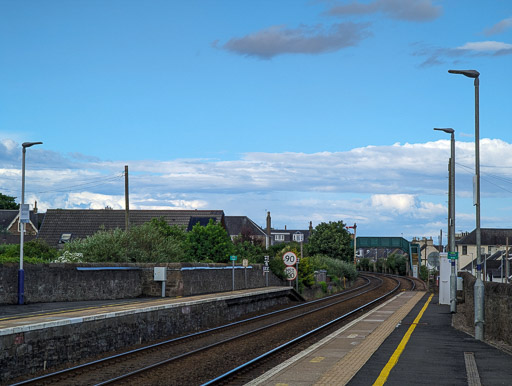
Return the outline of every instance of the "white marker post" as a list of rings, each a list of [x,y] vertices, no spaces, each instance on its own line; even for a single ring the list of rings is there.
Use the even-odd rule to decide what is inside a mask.
[[[235,261],[237,260],[237,256],[230,256],[230,260],[232,261],[232,291],[235,291]]]

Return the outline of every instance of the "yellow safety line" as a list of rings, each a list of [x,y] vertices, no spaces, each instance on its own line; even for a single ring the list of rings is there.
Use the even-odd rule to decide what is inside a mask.
[[[416,327],[428,306],[434,294],[431,294],[429,298],[415,319],[402,339],[399,345],[390,358],[388,362],[381,372],[379,376],[373,385],[374,386],[382,386],[386,382],[391,370],[397,363],[399,358],[408,342],[412,333]]]

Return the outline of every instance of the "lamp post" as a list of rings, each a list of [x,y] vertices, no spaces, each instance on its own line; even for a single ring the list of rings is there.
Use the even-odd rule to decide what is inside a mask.
[[[474,79],[475,97],[475,165],[474,188],[474,204],[476,212],[476,228],[475,233],[476,237],[477,257],[477,272],[476,281],[474,287],[475,330],[475,339],[480,340],[484,340],[484,324],[485,320],[484,309],[484,285],[482,281],[481,240],[480,213],[480,166],[479,143],[479,72],[475,70],[449,70],[448,72],[452,74],[460,74],[470,78]]]
[[[449,162],[449,200],[448,231],[448,244],[449,252],[455,253],[455,147],[454,130],[451,128],[433,128],[436,130],[451,134],[451,156]],[[455,259],[451,258],[450,293],[450,309],[451,313],[455,313],[457,311],[456,300],[456,274]]]
[[[357,264],[356,259],[356,232],[357,226],[355,222],[353,226],[346,226],[347,229],[354,229],[353,240],[353,252],[354,262],[354,266],[355,268]]]
[[[24,304],[24,281],[23,258],[24,236],[25,230],[25,222],[28,222],[29,218],[27,215],[29,213],[25,206],[24,200],[25,186],[25,160],[26,148],[30,147],[34,145],[42,144],[42,142],[26,142],[22,144],[22,186],[21,199],[19,220],[20,224],[20,262],[18,274],[18,304],[20,305]]]

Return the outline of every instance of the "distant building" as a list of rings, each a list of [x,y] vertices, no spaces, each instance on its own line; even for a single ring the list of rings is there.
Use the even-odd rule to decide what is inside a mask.
[[[485,228],[481,228],[481,256],[486,255],[490,256],[497,252],[505,249],[507,237],[512,245],[512,229]],[[459,253],[459,267],[467,266],[471,261],[477,259],[476,230],[474,230],[460,239],[456,241],[456,248]]]
[[[239,237],[244,241],[250,241],[254,243],[260,245],[265,246],[266,234],[264,230],[250,219],[246,216],[225,216],[226,229],[232,240]]]
[[[273,229],[271,226],[271,220],[270,211],[267,214],[267,227],[266,231],[267,235],[267,246],[284,243],[296,242],[300,242],[307,243],[312,232],[312,221],[309,225],[309,229],[305,230],[300,230],[294,229],[289,231],[285,225],[285,229]]]
[[[49,209],[46,213],[44,220],[39,231],[38,238],[47,242],[50,246],[61,247],[66,243],[75,239],[82,239],[92,235],[102,228],[112,230],[117,228],[125,229],[125,210],[104,209],[100,210],[85,209]],[[167,224],[180,226],[189,231],[195,224],[207,225],[210,219],[226,228],[224,212],[220,210],[129,210],[130,225],[141,225],[155,218],[162,218]]]
[[[0,210],[0,244],[19,244],[20,240],[20,233],[19,210]],[[38,213],[37,206],[37,202],[33,209],[35,210],[30,211],[29,221],[25,226],[25,233],[24,240],[29,241],[35,239],[38,234],[40,225],[46,213]]]
[[[424,237],[422,238],[413,238],[412,243],[420,245],[420,253],[421,265],[427,265],[431,269],[439,269],[439,260],[440,254],[443,250],[443,246],[439,245],[435,245],[432,237],[428,238]]]

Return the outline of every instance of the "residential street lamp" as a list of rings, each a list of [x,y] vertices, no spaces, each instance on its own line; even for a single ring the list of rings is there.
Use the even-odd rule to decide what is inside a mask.
[[[475,165],[474,188],[475,193],[474,198],[474,204],[476,211],[476,228],[477,266],[477,272],[476,281],[474,287],[475,330],[475,339],[480,340],[484,340],[484,324],[485,320],[484,313],[484,285],[482,281],[481,238],[480,215],[480,166],[479,143],[479,72],[475,70],[449,70],[448,72],[452,74],[460,74],[474,79],[475,97]]]
[[[448,231],[448,244],[449,252],[455,253],[455,147],[454,130],[451,128],[433,128],[436,130],[451,134],[451,156],[449,162],[449,200]],[[450,310],[453,314],[457,311],[456,300],[457,302],[456,293],[457,278],[456,274],[455,259],[451,258],[450,293]]]
[[[19,219],[20,227],[20,262],[18,274],[18,304],[20,305],[24,304],[24,281],[23,258],[24,236],[25,230],[25,223],[29,221],[29,212],[24,202],[25,184],[25,160],[26,148],[30,147],[34,145],[42,144],[42,142],[26,142],[22,144],[22,186],[21,199]]]

